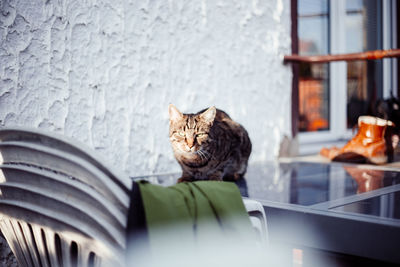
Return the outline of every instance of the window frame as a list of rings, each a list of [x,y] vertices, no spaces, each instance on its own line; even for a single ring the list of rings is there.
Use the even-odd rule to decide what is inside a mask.
[[[346,128],[347,112],[347,63],[343,61],[336,62],[329,62],[329,115],[330,125],[329,130],[313,132],[298,132],[298,112],[299,107],[298,100],[299,88],[298,84],[299,78],[298,68],[293,63],[293,91],[292,100],[298,102],[293,102],[293,108],[298,110],[292,112],[292,122],[294,137],[297,133],[299,144],[299,155],[304,155],[317,153],[322,147],[331,145],[342,146],[352,137],[353,131]],[[345,31],[346,0],[329,0],[329,36],[330,54],[341,54],[345,53],[346,42]],[[396,0],[382,1],[382,39],[383,37],[382,49],[388,49],[397,47],[397,4]],[[391,87],[395,97],[397,95],[398,82],[397,79],[397,59],[391,58],[385,58],[383,61],[383,98],[390,98]],[[298,54],[297,11],[298,0],[292,0],[292,20],[297,20],[292,25],[292,42],[296,42],[297,46],[292,44],[292,54]]]

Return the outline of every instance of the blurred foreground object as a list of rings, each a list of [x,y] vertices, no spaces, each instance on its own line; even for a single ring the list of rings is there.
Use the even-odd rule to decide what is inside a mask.
[[[0,128],[0,229],[17,259],[19,266],[126,266],[127,242],[126,233],[132,198],[141,199],[140,195],[134,193],[131,180],[105,164],[89,148],[70,139],[36,130],[19,128]],[[225,208],[216,218],[216,222],[224,224],[222,228],[226,229],[224,238],[219,238],[205,226],[201,232],[203,243],[208,245],[208,237],[215,239],[223,246],[230,247],[229,242],[235,240],[236,232],[246,234],[243,239],[255,240],[254,247],[263,252],[267,233],[264,209],[257,201],[244,200],[244,205],[236,185],[230,183],[226,186],[233,190],[238,197],[231,203],[225,198],[226,188],[214,186],[221,191],[200,187],[198,196],[212,194],[206,202],[216,198],[226,206],[233,205],[232,209],[240,209],[248,226],[234,230],[244,225],[231,220],[227,221],[222,219],[233,214],[225,214]],[[185,246],[185,238],[178,223],[168,227],[178,229],[173,237],[182,250],[186,250],[188,256],[199,251],[191,249],[193,244]],[[168,229],[161,229],[157,238],[164,242],[166,251],[174,247]],[[199,211],[197,206],[192,206],[190,210],[192,218],[198,218]],[[135,255],[139,255],[144,248],[139,234],[137,251]],[[181,199],[180,204],[187,205],[191,193],[186,191],[186,198]],[[234,246],[243,248],[248,242],[237,242]],[[165,261],[163,266],[176,262],[176,258]],[[222,258],[216,258],[212,260],[220,267]],[[142,258],[150,264],[155,257]],[[255,239],[254,228],[262,239]],[[180,190],[187,185],[183,184],[172,190]],[[174,216],[175,209],[170,209],[168,215]],[[216,207],[211,204],[208,211],[213,212]],[[138,265],[136,258],[133,263],[136,267],[145,265]],[[156,187],[161,191],[167,188]],[[200,250],[209,249],[201,246]],[[259,261],[260,266],[265,261]],[[190,226],[197,227],[198,223]]]
[[[65,138],[34,130],[1,128],[0,136],[0,227],[20,266],[124,266],[126,216],[129,205],[129,194],[131,183],[130,178],[119,175],[103,163],[85,146]]]
[[[127,234],[128,238],[127,253],[127,265],[134,265],[137,259],[147,254],[149,259],[154,258],[149,255],[168,255],[176,253],[170,251],[172,246],[179,247],[178,251],[184,249],[188,253],[193,255],[217,243],[224,245],[217,251],[222,251],[225,247],[264,248],[266,237],[266,221],[263,206],[256,201],[247,199],[243,202],[239,189],[233,182],[211,181],[201,181],[180,183],[167,187],[151,184],[145,181],[134,182],[131,197],[131,208],[129,213]]]

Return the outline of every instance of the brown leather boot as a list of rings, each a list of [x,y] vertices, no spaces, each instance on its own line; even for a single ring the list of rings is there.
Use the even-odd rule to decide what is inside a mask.
[[[365,163],[382,164],[386,163],[388,159],[385,138],[384,139],[386,127],[394,124],[390,121],[370,116],[361,116],[358,120],[358,124],[359,128],[358,132],[345,146],[340,149],[336,147],[330,148],[321,148],[320,154],[334,161],[350,162],[357,163]]]

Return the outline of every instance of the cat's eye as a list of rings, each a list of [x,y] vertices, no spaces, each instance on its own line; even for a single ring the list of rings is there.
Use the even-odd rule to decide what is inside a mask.
[[[204,133],[200,133],[195,136],[202,138],[200,137],[204,137],[208,134]]]
[[[185,132],[181,131],[177,133],[180,134],[178,135],[184,137],[185,136]]]

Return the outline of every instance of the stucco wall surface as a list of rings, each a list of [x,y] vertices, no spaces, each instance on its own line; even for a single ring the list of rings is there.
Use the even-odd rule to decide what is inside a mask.
[[[251,1],[247,0],[205,0],[201,1],[129,0],[90,1],[78,0],[1,0],[0,8],[0,126],[28,126],[57,132],[76,139],[95,149],[114,166],[131,176],[167,172],[179,171],[179,167],[174,160],[168,137],[168,104],[173,102],[182,112],[194,112],[212,105],[224,110],[247,129],[253,144],[252,161],[273,160],[278,154],[280,142],[285,136],[290,136],[290,116],[291,68],[282,64],[283,55],[290,52],[290,0]]]

